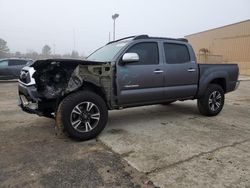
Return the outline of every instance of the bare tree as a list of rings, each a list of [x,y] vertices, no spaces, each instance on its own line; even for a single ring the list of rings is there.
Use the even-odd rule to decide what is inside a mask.
[[[51,53],[51,49],[49,45],[45,45],[42,49],[42,55],[45,57],[49,57]]]
[[[0,58],[7,57],[9,50],[8,45],[7,47],[7,42],[4,40],[0,38]]]

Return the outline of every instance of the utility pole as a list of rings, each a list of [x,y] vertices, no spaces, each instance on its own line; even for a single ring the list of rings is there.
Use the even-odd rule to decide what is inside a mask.
[[[75,35],[75,27],[73,30],[73,51],[75,51],[76,44]]]
[[[53,54],[55,57],[55,43],[53,43]]]
[[[112,15],[113,23],[113,41],[115,41],[115,21],[117,17],[118,19],[119,15],[120,14],[114,13],[116,14]]]

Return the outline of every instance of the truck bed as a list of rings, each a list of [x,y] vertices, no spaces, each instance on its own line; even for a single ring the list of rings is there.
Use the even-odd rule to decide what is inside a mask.
[[[201,95],[205,90],[206,83],[210,82],[212,80],[209,80],[216,77],[219,78],[223,78],[221,81],[225,83],[224,89],[225,93],[232,91],[236,88],[236,86],[238,79],[239,69],[237,64],[198,64],[199,70],[199,88],[198,95]],[[224,82],[223,80],[224,78]]]

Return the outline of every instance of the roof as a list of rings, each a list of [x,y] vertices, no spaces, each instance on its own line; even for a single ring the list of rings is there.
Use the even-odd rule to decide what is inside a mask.
[[[184,36],[186,37],[199,34],[202,33],[208,32],[214,30],[220,29],[223,28],[228,27],[239,24],[246,22],[250,22],[250,19],[246,20],[239,22],[235,22],[237,23],[230,24],[223,26],[211,29],[199,32],[191,34]]]
[[[106,44],[109,44],[121,41],[130,39],[132,40],[147,39],[155,39],[170,40],[185,42],[188,42],[188,40],[184,38],[173,38],[157,37],[151,37],[147,35],[137,35],[135,36],[131,36],[123,38],[113,41],[112,41]]]

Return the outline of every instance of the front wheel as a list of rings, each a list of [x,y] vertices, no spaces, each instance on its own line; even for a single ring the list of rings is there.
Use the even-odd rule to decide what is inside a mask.
[[[80,140],[88,140],[94,138],[103,130],[107,123],[108,117],[108,112],[107,107],[103,99],[98,95],[90,91],[79,91],[68,96],[61,102],[58,108],[56,118],[57,126],[61,127],[68,133],[70,137]]]
[[[198,103],[198,108],[201,114],[208,116],[214,116],[220,113],[224,105],[224,92],[221,86],[220,86],[216,84],[210,84],[207,89],[205,94],[202,98],[198,99],[197,105]]]

